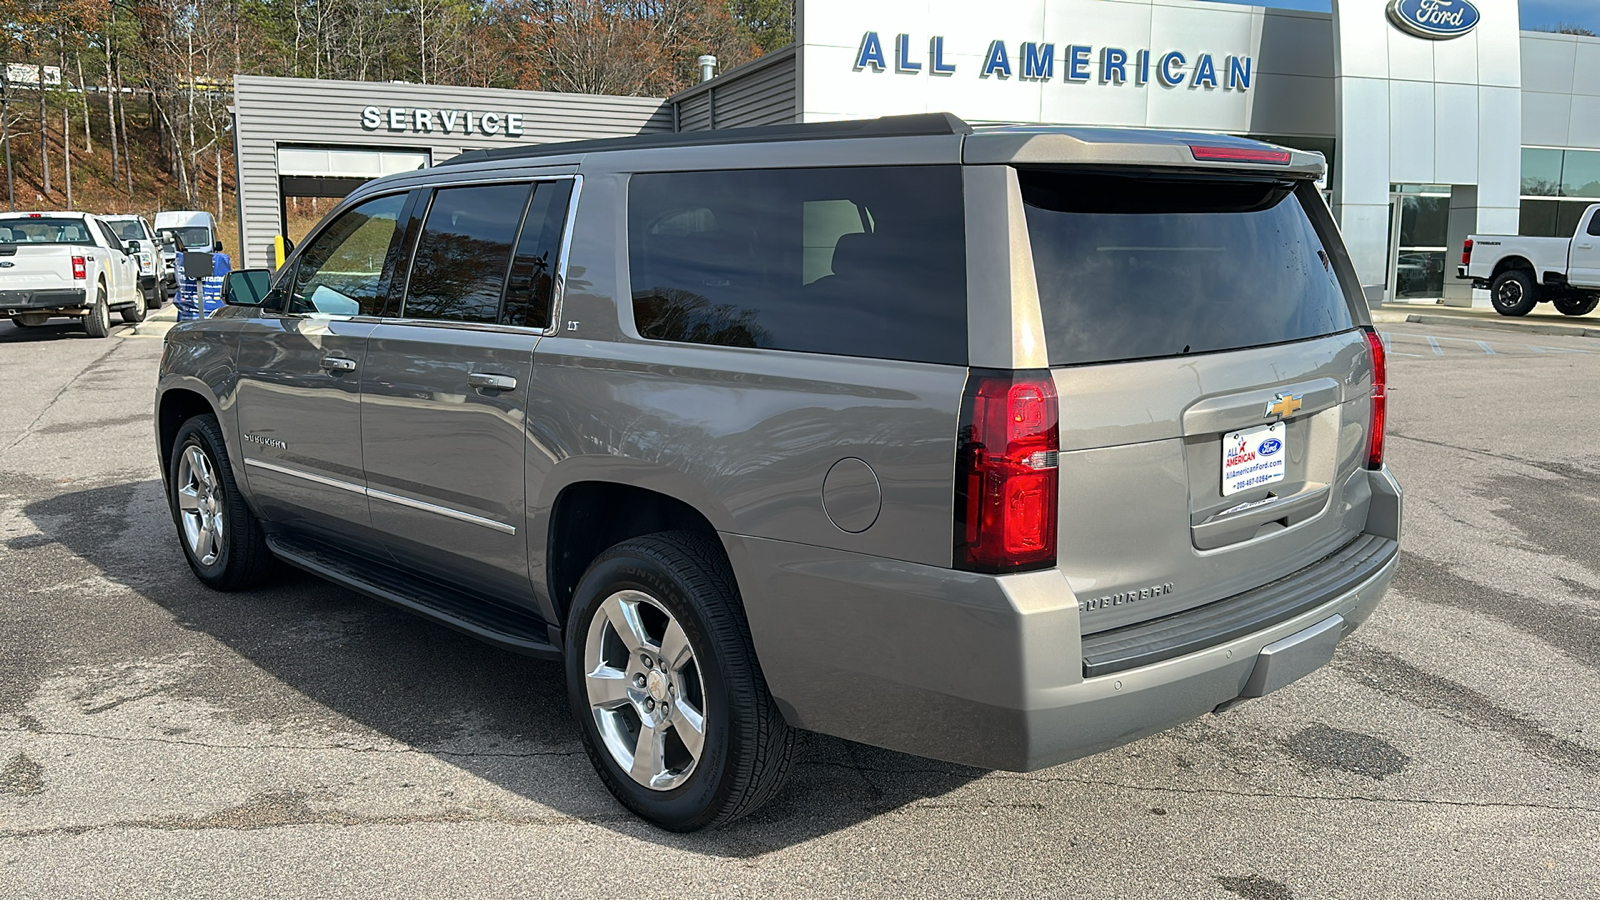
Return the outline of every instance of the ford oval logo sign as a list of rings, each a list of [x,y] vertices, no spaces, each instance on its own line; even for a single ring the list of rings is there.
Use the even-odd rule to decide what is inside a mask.
[[[1388,18],[1400,29],[1416,36],[1434,40],[1452,39],[1467,34],[1475,28],[1481,17],[1477,8],[1468,0],[1390,0],[1387,7]]]
[[[1264,456],[1269,456],[1275,454],[1281,450],[1282,442],[1275,438],[1269,438],[1261,443],[1259,453]]]

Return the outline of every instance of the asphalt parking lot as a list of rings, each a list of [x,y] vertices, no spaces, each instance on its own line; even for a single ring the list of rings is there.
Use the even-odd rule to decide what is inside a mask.
[[[896,896],[925,897],[1580,897],[1600,881],[1600,455],[1600,340],[1428,325],[1383,325],[1391,346],[1389,459],[1408,491],[1402,569],[1386,602],[1325,669],[1275,694],[1104,754],[1034,774],[986,773],[809,735],[786,793],[755,817],[709,835],[665,835],[626,815],[598,783],[577,741],[556,664],[518,658],[312,578],[291,575],[270,591],[228,596],[202,589],[185,567],[160,490],[150,419],[160,340],[119,327],[111,340],[90,340],[71,324],[22,331],[0,326],[0,897],[69,897]]]

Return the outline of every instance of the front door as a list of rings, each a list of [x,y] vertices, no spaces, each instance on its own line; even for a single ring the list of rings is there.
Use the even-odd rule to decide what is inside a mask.
[[[378,549],[371,536],[360,435],[360,390],[368,336],[376,326],[399,234],[398,221],[408,195],[403,193],[376,198],[345,212],[319,232],[281,275],[260,312],[241,329],[238,355],[238,417],[244,455],[244,472],[259,513],[267,520],[318,533],[347,547]]]
[[[1448,253],[1448,228],[1451,193],[1448,185],[1394,185],[1391,197],[1390,250],[1388,300],[1416,301],[1442,299]]]
[[[421,224],[398,318],[388,317],[371,332],[363,368],[362,432],[373,525],[397,560],[434,577],[518,604],[531,604],[526,527],[524,414],[535,383],[532,353],[547,324],[551,281],[571,181],[444,187],[420,202]]]
[[[1585,288],[1600,289],[1600,204],[1590,209],[1584,221],[1580,222],[1571,246],[1568,279],[1571,284]]]

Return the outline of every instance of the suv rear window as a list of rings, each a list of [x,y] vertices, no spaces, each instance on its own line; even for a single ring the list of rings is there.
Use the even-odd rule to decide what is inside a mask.
[[[966,362],[966,274],[961,174],[956,166],[799,169],[641,174],[631,178],[628,206],[630,276],[636,325],[641,336],[652,339],[954,364]]]
[[[1320,202],[1309,183],[1297,190],[1292,182],[1210,177],[1148,176],[1023,169],[1019,174],[1036,273],[1049,361],[1056,366],[1178,356],[1290,342],[1354,328],[1351,310],[1331,259],[1305,205]]]

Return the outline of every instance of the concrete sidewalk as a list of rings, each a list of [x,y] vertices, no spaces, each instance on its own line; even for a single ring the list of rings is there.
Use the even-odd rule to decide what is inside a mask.
[[[1460,326],[1519,332],[1600,338],[1600,311],[1583,316],[1567,316],[1554,312],[1552,307],[1544,306],[1524,317],[1503,317],[1492,309],[1433,306],[1414,304],[1386,304],[1371,310],[1372,321],[1377,324],[1415,323],[1429,325]]]
[[[177,308],[175,303],[169,303],[161,309],[148,313],[145,320],[133,326],[133,336],[164,336],[168,330],[177,323]]]

